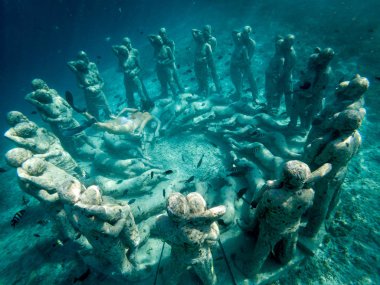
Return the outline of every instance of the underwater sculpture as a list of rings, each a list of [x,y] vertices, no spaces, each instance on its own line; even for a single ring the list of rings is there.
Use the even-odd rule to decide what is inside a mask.
[[[126,98],[128,107],[135,108],[136,106],[134,95],[134,92],[137,91],[141,101],[141,109],[148,110],[154,105],[149,95],[141,78],[141,69],[140,58],[138,50],[132,47],[131,40],[127,37],[123,39],[123,45],[115,45],[111,47],[118,58],[119,62],[119,69],[123,72],[124,76],[124,84],[126,92]]]
[[[107,120],[112,113],[111,111],[105,95],[102,89],[104,85],[104,82],[100,75],[97,67],[94,62],[90,62],[88,56],[84,51],[80,51],[77,56],[77,60],[66,62],[71,71],[73,71],[76,76],[78,83],[79,87],[84,90],[84,95],[87,108],[87,112],[94,116],[97,120],[100,120],[100,111],[104,111],[104,116]]]
[[[176,97],[176,96],[180,91],[176,88],[174,79],[173,77],[175,61],[175,58],[172,51],[169,46],[165,45],[160,35],[149,35],[148,37],[149,41],[154,49],[154,56],[156,60],[156,67],[157,77],[160,83],[161,87],[161,97],[165,98],[169,96],[168,87],[171,89],[172,97]]]
[[[154,230],[155,234],[171,246],[171,253],[169,263],[163,270],[165,284],[178,284],[180,277],[190,265],[204,284],[216,284],[216,279],[210,247],[216,244],[219,238],[219,229],[216,220],[223,216],[226,210],[224,206],[220,206],[207,209],[205,200],[199,193],[193,192],[185,196],[178,192],[170,194],[167,200],[166,215],[161,215],[157,218]]]
[[[71,136],[66,136],[65,131],[81,126],[73,117],[73,109],[63,98],[58,95],[57,91],[48,87],[44,81],[40,79],[33,79],[32,84],[33,92],[26,95],[25,100],[27,101],[36,107],[42,118],[45,122],[49,124],[53,132],[60,140],[62,144],[72,152],[84,157],[93,156],[95,146],[83,131]]]
[[[339,202],[341,186],[347,173],[347,165],[352,158],[359,150],[361,143],[361,138],[360,134],[357,130],[361,125],[363,119],[359,110],[346,110],[335,115],[331,125],[331,132],[320,138],[313,140],[305,149],[304,159],[310,166],[312,170],[327,162],[331,163],[332,169],[328,176],[315,183],[315,197],[313,206],[309,212],[307,225],[302,234],[309,237],[315,237],[324,221],[334,209]]]
[[[360,111],[362,118],[364,118],[366,111],[364,107],[364,100],[363,96],[369,87],[369,83],[368,79],[357,74],[352,80],[348,81],[341,82],[338,86],[335,91],[335,98],[330,104],[326,105],[319,115],[313,120],[311,129],[307,136],[306,145],[307,145],[316,138],[321,137],[327,133],[331,130],[330,126],[335,114],[336,114],[345,110],[350,109],[356,110]]]
[[[58,231],[58,239],[64,241],[71,240],[81,249],[85,249],[90,247],[86,239],[82,237],[78,237],[78,231],[75,229],[67,218],[66,214],[58,194],[60,185],[59,183],[70,180],[79,182],[76,178],[68,174],[68,173],[52,164],[34,156],[33,153],[28,150],[21,148],[14,148],[7,152],[6,157],[8,164],[17,169],[18,182],[22,190],[36,199],[43,205],[45,211],[47,211],[52,218]]]
[[[78,165],[68,152],[65,151],[59,140],[54,134],[43,128],[38,127],[34,122],[28,120],[22,113],[16,111],[12,111],[7,114],[7,121],[14,126],[5,132],[4,136],[13,142],[19,147],[30,150],[34,155],[34,157],[42,158],[67,172],[72,175],[78,177],[82,177],[85,173]],[[14,124],[17,117],[24,117],[20,123]]]
[[[235,88],[234,99],[240,99],[242,95],[243,81],[244,78],[247,78],[252,96],[253,101],[256,102],[257,98],[258,92],[255,79],[253,73],[251,65],[251,61],[255,50],[256,43],[250,36],[252,29],[250,26],[245,26],[241,32],[235,31],[232,32],[232,35],[235,46],[234,50],[231,57],[230,72],[232,82]]]
[[[277,113],[278,109],[280,105],[280,101],[282,93],[281,86],[282,88],[282,79],[285,62],[285,58],[282,51],[282,46],[284,39],[280,36],[275,37],[275,53],[271,59],[265,72],[265,95],[267,103],[267,107],[272,113]]]
[[[173,40],[169,39],[168,35],[167,34],[166,28],[163,27],[159,29],[159,33],[158,34],[161,38],[163,42],[163,44],[169,47],[170,48],[174,59],[173,64],[172,70],[173,78],[176,84],[179,91],[179,93],[184,93],[185,91],[179,78],[177,67],[175,59],[175,44]]]
[[[85,236],[92,247],[92,249],[82,254],[82,258],[91,265],[101,272],[108,273],[131,280],[136,280],[147,274],[142,271],[143,267],[131,262],[128,257],[134,258],[134,252],[137,248],[140,242],[138,230],[128,205],[122,205],[104,202],[102,196],[98,187],[94,185],[86,188],[76,180],[63,182],[60,187],[59,194],[60,198],[65,205],[65,209],[75,227]],[[127,256],[127,249],[130,250]]]
[[[289,34],[285,36],[281,45],[281,50],[284,57],[284,64],[283,71],[281,79],[281,97],[278,99],[281,100],[282,94],[284,94],[285,100],[286,111],[288,116],[290,116],[293,108],[292,104],[293,88],[293,70],[296,64],[297,56],[294,47],[295,35]]]
[[[291,260],[295,252],[300,224],[302,216],[313,202],[314,192],[308,185],[312,180],[320,179],[328,173],[331,167],[327,167],[323,173],[313,176],[308,166],[304,162],[293,160],[285,163],[283,167],[281,182],[278,186],[267,189],[263,194],[255,210],[251,226],[252,228],[259,227],[259,236],[253,253],[249,261],[243,264],[243,270],[247,275],[252,276],[258,273],[271,252],[271,250],[283,265]]]
[[[324,93],[328,85],[332,73],[330,63],[334,56],[334,52],[330,47],[322,50],[320,48],[316,48],[315,53],[310,56],[306,70],[301,79],[299,89],[294,91],[292,101],[292,108],[289,125],[294,128],[297,125],[298,117],[300,117],[302,131],[306,133],[310,128],[312,120],[322,109],[322,102],[325,96]]]

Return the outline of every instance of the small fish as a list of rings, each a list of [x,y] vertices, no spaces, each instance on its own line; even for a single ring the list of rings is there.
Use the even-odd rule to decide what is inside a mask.
[[[31,114],[33,115],[37,114],[37,111],[32,111]]]
[[[153,180],[154,174],[153,170],[150,174],[151,180],[152,178]]]
[[[221,260],[223,260],[223,256],[218,256],[220,257],[216,257],[214,260],[216,261]]]
[[[185,162],[185,158],[183,154],[181,154],[181,158],[183,162]]]
[[[245,187],[241,189],[237,192],[237,198],[239,199],[248,191],[248,187]]]
[[[130,199],[132,200],[128,201],[128,205],[134,204],[133,203],[137,200],[135,199]]]
[[[123,182],[123,180],[119,180],[115,183],[118,184],[119,184]]]
[[[92,271],[88,268],[86,272],[85,272],[81,275],[79,277],[75,277],[73,283],[75,283],[79,281],[82,282],[88,278],[91,272]]]
[[[185,72],[185,74],[189,74],[193,72],[192,71],[191,69],[187,69]]]
[[[2,167],[0,167],[0,173],[3,173],[7,171],[8,170]]]
[[[212,142],[209,143],[213,146],[213,147],[218,148],[218,145]]]
[[[380,76],[375,76],[375,79],[380,81]]]
[[[195,81],[195,77],[191,77],[190,80],[191,81]]]
[[[142,31],[140,31],[140,35],[143,35],[145,33]]]
[[[223,55],[220,55],[216,58],[219,60],[221,60],[223,57]]]
[[[168,175],[174,173],[174,171],[172,170],[168,170],[164,172],[164,175]]]
[[[189,183],[193,181],[195,178],[195,176],[192,176],[183,182],[188,183]]]
[[[23,206],[27,206],[30,200],[31,199],[29,199],[24,196],[22,196],[22,204]]]
[[[178,64],[176,65],[177,69],[180,69],[182,67],[180,66],[182,65]]]
[[[199,168],[201,165],[203,161],[204,154],[203,153],[200,159],[197,164],[197,168]]]
[[[40,235],[36,233],[34,234],[32,235],[39,238],[40,236]]]
[[[11,221],[11,226],[14,227],[15,227],[18,222],[19,224],[19,222],[21,218],[24,214],[26,212],[23,208],[22,210],[18,211],[14,216]]]
[[[227,225],[224,221],[223,219],[219,219],[218,218],[217,223],[222,226],[227,226]]]
[[[232,172],[227,175],[227,176],[234,177],[240,177],[245,175],[247,173],[244,171],[235,171],[237,172]]]
[[[47,222],[49,221],[42,219],[40,220],[39,221],[38,219],[37,224],[44,226],[49,223]]]
[[[302,83],[304,84],[299,87],[301,90],[306,90],[310,88],[311,86],[311,82],[305,81],[307,82]]]
[[[137,207],[140,212],[141,210],[140,206],[139,205],[138,207]]]
[[[162,192],[164,199],[166,196],[166,190],[164,188]]]

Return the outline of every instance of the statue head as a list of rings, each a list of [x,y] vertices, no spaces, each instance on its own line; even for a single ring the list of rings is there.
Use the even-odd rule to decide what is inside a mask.
[[[30,151],[26,149],[22,148],[14,148],[10,150],[5,154],[6,161],[8,164],[9,165],[16,168],[21,166],[26,160],[30,159],[33,155],[34,154]]]
[[[85,191],[81,193],[80,197],[80,201],[85,204],[92,205],[101,205],[103,200],[102,201],[102,197],[101,192],[99,187],[95,185],[91,185],[93,186],[89,186]]]
[[[206,25],[203,27],[202,32],[205,38],[207,38],[211,37],[212,30],[211,25],[207,25],[209,24]]]
[[[78,202],[80,198],[82,192],[86,190],[84,186],[81,184],[79,180],[74,179],[72,180],[68,180],[63,182],[57,189],[58,194],[63,203],[70,204],[74,204]]]
[[[318,64],[324,66],[328,65],[333,58],[335,54],[334,50],[331,48],[326,48],[322,50],[321,50],[318,55]]]
[[[48,90],[49,88],[45,81],[41,79],[37,78],[31,81],[32,90],[35,91],[40,89],[44,89]]]
[[[18,124],[22,122],[28,122],[29,120],[24,114],[18,111],[11,111],[7,113],[6,118],[8,124],[13,127]]]
[[[75,66],[78,71],[82,72],[86,72],[88,69],[88,63],[84,62],[86,61],[81,60],[78,60],[75,62]]]
[[[53,98],[51,94],[47,90],[43,89],[39,89],[34,92],[34,98],[38,101],[43,104],[48,104],[53,102]]]
[[[335,129],[341,132],[349,131],[353,131],[357,130],[361,126],[363,118],[361,113],[357,110],[353,110],[349,109],[339,113],[334,116],[333,127]]]
[[[37,132],[38,128],[38,127],[34,122],[28,121],[30,122],[24,122],[17,124],[14,128],[14,130],[17,136],[24,138],[29,138],[35,136]]]
[[[88,64],[90,62],[89,59],[89,58],[86,52],[82,50],[78,52],[77,57],[78,60],[81,60]]]
[[[159,29],[159,33],[158,33],[161,38],[166,39],[167,39],[167,33],[166,28],[163,27]]]
[[[166,204],[166,210],[168,214],[169,217],[174,221],[180,221],[186,218],[186,217],[189,213],[189,206],[188,204],[185,196],[178,192],[173,192],[175,193],[171,193],[167,199]]]
[[[283,46],[283,48],[286,50],[291,49],[294,44],[295,38],[296,37],[292,34],[289,34],[284,37]]]
[[[36,157],[32,157],[24,162],[22,165],[22,167],[29,175],[34,176],[39,176],[43,174],[47,167],[47,162],[44,160]]]
[[[242,32],[239,34],[241,34],[241,38],[242,40],[246,40],[249,39],[250,35],[252,31],[252,28],[249,26],[245,26],[244,28],[243,26]]]
[[[129,50],[133,49],[132,48],[132,45],[131,41],[129,37],[124,37],[122,40],[122,44]]]
[[[297,190],[302,188],[305,183],[306,183],[308,178],[310,177],[311,173],[310,169],[307,164],[297,160],[293,160],[286,162],[284,166],[283,167],[282,179],[285,188]]]
[[[355,101],[360,99],[367,90],[369,87],[369,83],[368,79],[357,74],[351,81],[345,81],[340,83],[335,92],[335,94],[341,101],[348,100]]]

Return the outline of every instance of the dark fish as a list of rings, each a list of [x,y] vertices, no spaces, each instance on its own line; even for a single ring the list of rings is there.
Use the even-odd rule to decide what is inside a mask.
[[[81,113],[85,112],[86,110],[87,109],[82,109],[78,108],[74,105],[74,101],[72,93],[70,91],[66,91],[65,94],[65,98],[68,103],[76,112]]]
[[[223,57],[223,55],[220,55],[216,58],[219,60],[221,60]]]
[[[222,226],[227,226],[227,225],[224,221],[223,219],[219,219],[218,218],[217,223]]]
[[[34,234],[32,235],[39,238],[40,236],[40,235],[36,233]]]
[[[3,173],[7,171],[7,169],[0,167],[0,173]]]
[[[164,175],[168,175],[173,173],[175,171],[171,170],[168,170],[164,172]]]
[[[143,35],[145,33],[142,31],[140,31],[140,35]]]
[[[37,115],[37,111],[32,111],[31,114],[35,115],[36,113]]]
[[[239,199],[248,191],[248,187],[245,187],[241,189],[237,192],[237,199]]]
[[[211,145],[216,148],[218,147],[218,145],[212,142],[210,142]]]
[[[218,256],[220,257],[216,257],[214,260],[216,261],[221,260],[223,260],[223,256]]]
[[[11,226],[14,227],[15,227],[16,224],[19,223],[19,222],[21,218],[24,214],[26,212],[23,208],[22,210],[18,211],[14,216],[11,221]]]
[[[79,281],[82,282],[88,278],[91,272],[92,271],[88,268],[86,272],[85,272],[81,275],[79,277],[75,277],[73,283],[75,283]]]
[[[29,199],[24,196],[22,196],[22,204],[23,206],[27,206],[30,200],[31,199]]]
[[[136,200],[137,199],[132,199],[129,201],[128,202],[129,205],[133,204]]]
[[[102,58],[99,54],[96,58],[99,60]]]
[[[185,159],[183,154],[181,154],[181,158],[184,163],[185,161]]]
[[[193,72],[192,71],[191,69],[187,69],[185,72],[185,74],[189,74]]]
[[[180,69],[182,67],[180,66],[182,65],[178,64],[176,65],[177,69]]]
[[[154,174],[153,170],[150,175],[151,179],[153,179]]]
[[[119,180],[115,183],[118,184],[122,183],[123,180]]]
[[[310,88],[311,86],[311,82],[305,81],[307,82],[302,83],[304,84],[299,87],[301,90],[306,90]]]
[[[41,219],[43,220],[39,220],[38,219],[37,224],[44,226],[49,222],[47,220]]]
[[[139,205],[138,207],[137,207],[140,212],[141,210],[140,206]]]
[[[375,76],[375,79],[380,81],[380,76]]]
[[[190,178],[185,181],[185,183],[189,183],[193,181],[195,178],[195,176],[191,176]]]
[[[203,153],[200,159],[197,164],[197,168],[199,168],[201,165],[203,161],[204,154]]]
[[[244,171],[235,171],[237,172],[232,172],[227,175],[227,176],[236,177],[240,177],[245,175],[247,173]]]
[[[191,77],[190,80],[191,81],[195,81],[195,77]]]
[[[166,196],[166,192],[164,188],[163,190],[162,194],[163,192],[163,196],[165,199]]]

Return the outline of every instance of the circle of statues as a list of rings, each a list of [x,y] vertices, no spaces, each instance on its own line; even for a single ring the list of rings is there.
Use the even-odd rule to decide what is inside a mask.
[[[297,57],[294,46],[295,35],[277,36],[274,42],[275,51],[265,71],[265,104],[261,103],[252,66],[256,43],[252,38],[250,25],[232,33],[233,47],[230,63],[230,76],[234,91],[227,94],[225,82],[221,82],[215,58],[217,43],[209,24],[200,29],[191,30],[195,45],[193,66],[198,89],[192,90],[183,85],[177,69],[175,43],[168,36],[166,28],[160,28],[158,35],[149,35],[148,39],[154,50],[157,77],[161,88],[160,96],[151,97],[144,83],[139,52],[127,37],[112,48],[118,60],[118,70],[123,74],[126,96],[124,108],[114,115],[103,90],[104,82],[96,65],[83,50],[79,52],[76,59],[67,63],[84,94],[85,110],[77,107],[69,91],[64,99],[41,79],[32,80],[32,91],[24,98],[34,106],[49,129],[41,127],[17,110],[7,113],[9,129],[4,135],[17,146],[6,153],[6,162],[16,169],[20,188],[41,203],[49,214],[57,231],[57,240],[74,242],[82,261],[95,270],[122,280],[140,281],[151,275],[148,270],[151,265],[139,260],[139,249],[151,238],[162,239],[171,249],[170,256],[160,275],[165,284],[178,284],[182,274],[191,266],[203,284],[216,284],[217,280],[213,264],[212,248],[220,242],[220,229],[224,232],[237,223],[242,231],[252,233],[257,240],[253,251],[246,253],[249,257],[239,269],[246,277],[255,278],[271,254],[282,264],[288,263],[294,256],[299,237],[314,239],[318,237],[324,221],[332,216],[340,200],[341,187],[348,170],[348,164],[361,146],[361,137],[358,131],[366,114],[363,96],[369,86],[368,79],[357,75],[348,81],[340,82],[332,95],[328,92],[332,74],[330,64],[335,52],[330,48],[316,48],[297,83],[293,77]],[[221,183],[217,188],[214,201],[207,193],[208,183],[193,176],[188,179],[175,178],[176,170],[163,169],[159,161],[151,160],[150,153],[159,139],[183,134],[187,130],[214,138],[224,157],[224,165],[228,172],[219,171]],[[250,97],[245,96],[244,81],[248,82]],[[103,135],[96,141],[88,132]],[[82,161],[91,161],[91,168],[83,167]],[[196,168],[206,160],[203,154]],[[79,123],[77,118],[82,116],[85,123]]]

